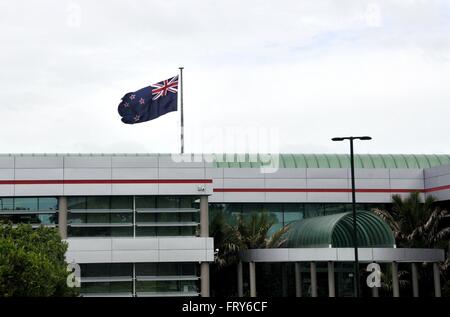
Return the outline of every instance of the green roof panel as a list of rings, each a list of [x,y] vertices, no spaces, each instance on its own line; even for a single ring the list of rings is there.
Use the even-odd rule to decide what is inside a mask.
[[[421,154],[420,155],[412,154],[405,155],[401,154],[355,154],[355,168],[362,168],[366,169],[377,168],[391,168],[420,169],[443,165],[450,164],[450,155],[443,154],[437,155],[433,154],[429,155]],[[348,154],[279,154],[279,168],[350,168],[350,159]],[[253,161],[253,155],[245,155],[229,154],[225,155],[215,154],[214,166],[218,167],[231,168],[258,168],[265,165],[260,155],[257,156],[258,162]]]
[[[286,235],[286,247],[290,248],[313,247],[331,247],[338,248],[353,247],[353,217],[351,212],[343,213],[304,219],[292,223],[290,229]],[[357,213],[357,234],[359,247],[394,247],[395,241],[393,233],[389,226],[380,218],[371,212],[365,211],[361,211]]]

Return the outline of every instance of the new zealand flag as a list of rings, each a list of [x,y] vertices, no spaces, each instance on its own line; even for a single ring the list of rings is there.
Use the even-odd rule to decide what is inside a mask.
[[[177,111],[178,76],[176,76],[171,78],[134,92],[127,93],[122,97],[122,101],[118,107],[118,111],[124,123],[128,124],[132,124],[144,122],[152,120],[172,111]]]

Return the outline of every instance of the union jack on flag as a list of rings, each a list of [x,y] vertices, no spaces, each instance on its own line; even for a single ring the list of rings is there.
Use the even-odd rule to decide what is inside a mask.
[[[178,81],[178,76],[174,76],[169,79],[164,80],[157,83],[133,92],[129,92],[123,96],[118,108],[119,115],[121,116],[123,122],[127,124],[132,124],[150,121],[170,112],[177,111],[178,101],[177,103]]]
[[[175,76],[170,79],[165,80],[159,83],[154,84],[150,85],[150,86],[155,89],[152,90],[152,96],[153,94],[152,100],[156,100],[162,96],[166,96],[168,92],[175,93],[177,93],[178,89],[178,76],[179,75]]]

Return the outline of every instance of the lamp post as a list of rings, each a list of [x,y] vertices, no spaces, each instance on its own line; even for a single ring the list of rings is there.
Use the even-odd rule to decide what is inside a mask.
[[[356,208],[355,187],[354,164],[354,159],[353,140],[369,140],[373,139],[369,136],[363,136],[355,137],[351,136],[349,137],[336,137],[332,138],[332,141],[339,141],[350,140],[350,156],[351,174],[352,196],[352,203],[353,225],[353,234],[354,254],[355,258],[354,265],[354,291],[355,297],[360,297],[359,268],[358,250],[357,229]]]

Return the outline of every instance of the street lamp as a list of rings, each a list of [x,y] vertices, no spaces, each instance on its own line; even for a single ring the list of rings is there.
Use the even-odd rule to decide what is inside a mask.
[[[353,140],[369,140],[373,139],[369,136],[363,136],[355,137],[352,136],[348,137],[336,137],[332,138],[332,141],[339,141],[350,140],[350,155],[351,173],[352,195],[352,200],[353,222],[353,239],[355,260],[354,263],[354,289],[355,297],[359,297],[360,293],[359,276],[359,267],[358,252],[357,229],[356,210],[355,187],[354,165],[354,161]]]

